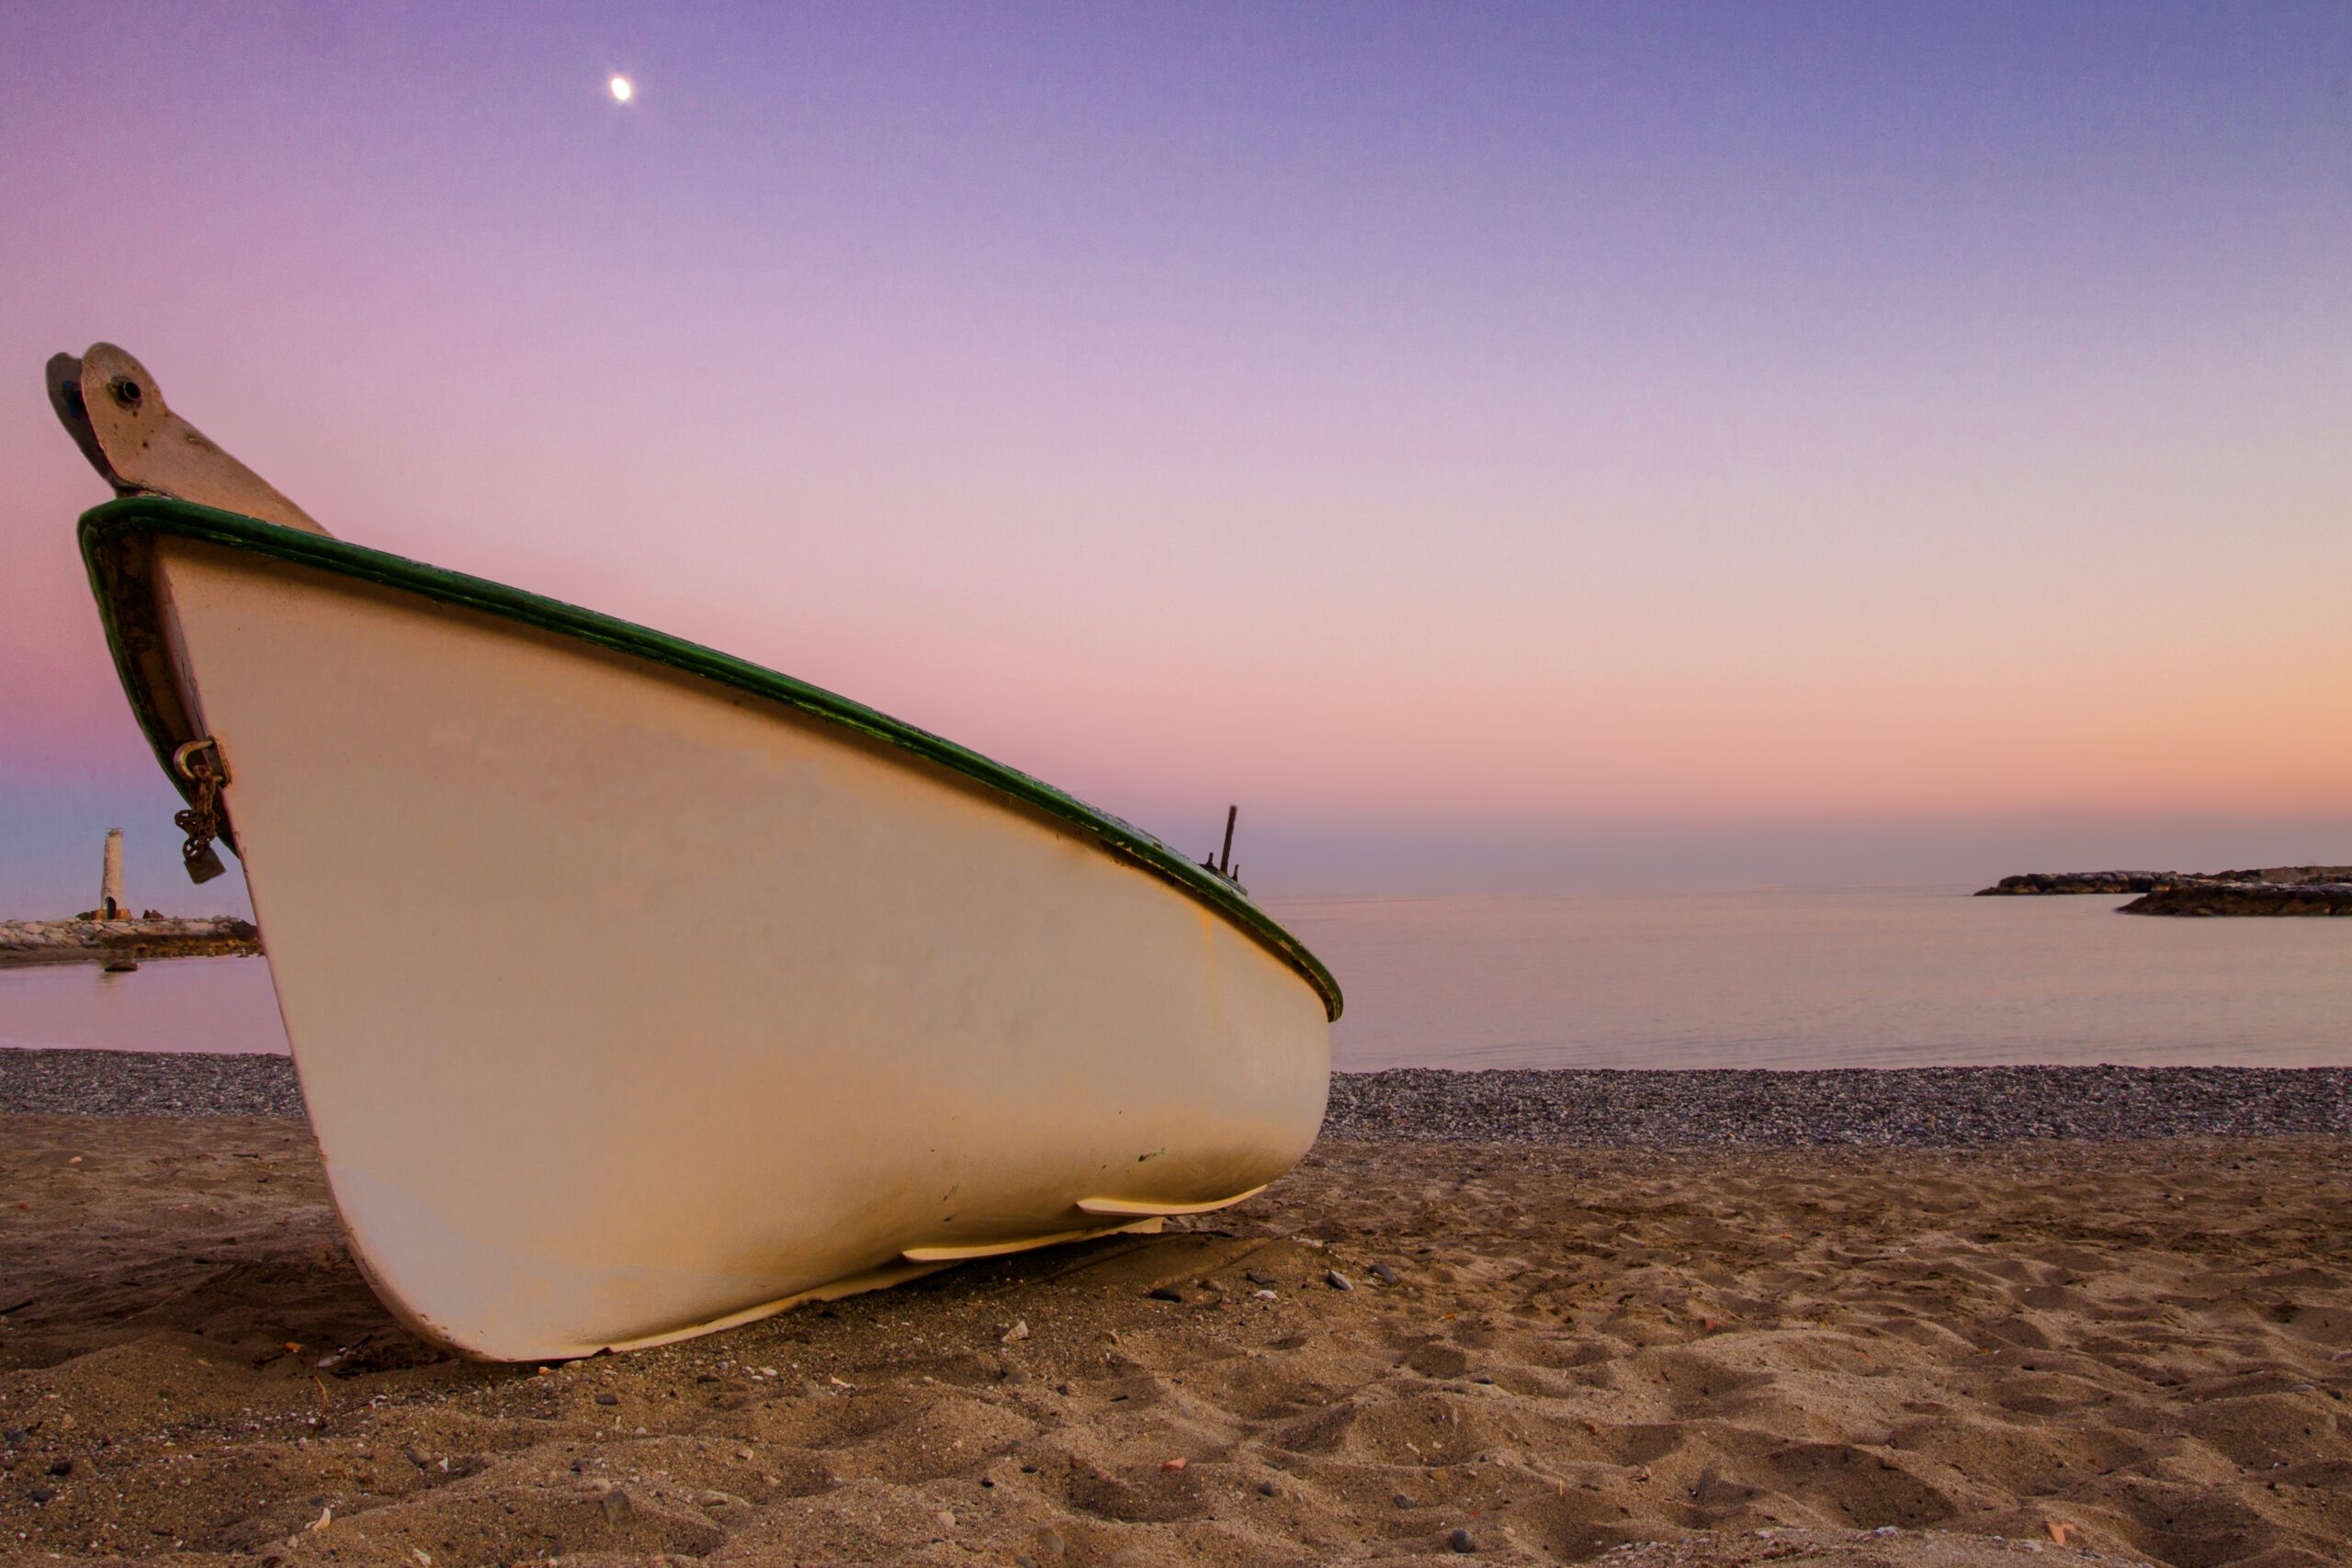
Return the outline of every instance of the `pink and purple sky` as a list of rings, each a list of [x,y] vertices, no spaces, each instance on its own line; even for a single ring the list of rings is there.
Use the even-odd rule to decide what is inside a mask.
[[[643,620],[837,689],[1043,775],[1198,852],[1238,800],[1244,874],[1260,893],[1504,887],[1600,880],[1966,880],[2058,865],[2352,859],[2352,17],[2343,5],[787,6],[6,5],[0,6],[0,916],[86,907],[107,825],[130,829],[135,900],[192,910],[237,897],[178,879],[165,786],[117,692],[72,542],[73,517],[103,496],[39,392],[44,357],[108,338],[144,358],[176,407],[344,536]]]

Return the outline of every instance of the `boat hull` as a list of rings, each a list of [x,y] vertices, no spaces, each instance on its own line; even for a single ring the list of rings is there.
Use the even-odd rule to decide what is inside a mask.
[[[1293,1165],[1314,1141],[1329,1085],[1328,1002],[1287,958],[1216,910],[1053,815],[928,760],[801,709],[563,633],[219,544],[160,537],[146,579],[187,721],[218,740],[231,776],[225,795],[308,1108],[356,1258],[390,1306],[427,1338],[487,1359],[549,1359],[687,1336],[844,1287],[1243,1197]]]

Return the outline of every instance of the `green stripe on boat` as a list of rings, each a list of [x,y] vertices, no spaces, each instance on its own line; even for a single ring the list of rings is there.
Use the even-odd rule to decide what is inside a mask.
[[[174,748],[196,736],[175,734],[162,715],[125,637],[124,615],[145,615],[145,606],[119,603],[121,554],[127,546],[166,536],[200,541],[368,583],[401,590],[651,661],[778,703],[905,751],[1001,792],[1091,837],[1110,852],[1159,877],[1227,919],[1289,963],[1319,994],[1332,1021],[1340,1017],[1344,1002],[1335,977],[1297,941],[1237,886],[1142,830],[1011,767],[830,692],[707,647],[540,595],[348,542],[196,504],[143,495],[107,502],[83,514],[78,526],[81,548],[119,675],[140,724],[175,787],[188,787],[169,763]]]

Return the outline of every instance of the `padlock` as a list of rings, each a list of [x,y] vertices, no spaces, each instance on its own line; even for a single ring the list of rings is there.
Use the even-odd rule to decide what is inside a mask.
[[[191,840],[183,845],[183,865],[193,883],[200,885],[224,874],[225,867],[210,840]]]

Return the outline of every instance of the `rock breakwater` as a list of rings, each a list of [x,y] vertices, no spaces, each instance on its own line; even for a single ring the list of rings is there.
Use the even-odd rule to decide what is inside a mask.
[[[2233,916],[2289,917],[2352,916],[2352,881],[2291,884],[2263,882],[2198,881],[2152,890],[2121,908],[2123,913],[2198,918]]]
[[[141,961],[172,957],[256,954],[262,952],[258,930],[252,922],[230,916],[151,918],[107,919],[0,920],[0,966],[73,961]]]
[[[2120,870],[2017,874],[1978,891],[1976,897],[1991,897],[2140,894],[2121,909],[2124,913],[2199,917],[2227,916],[2324,916],[2352,914],[2352,866],[2303,865],[2224,871],[2209,874]]]
[[[2117,895],[2128,893],[2144,893],[2177,885],[2184,874],[2160,872],[2115,870],[2111,871],[2025,874],[2005,877],[1994,886],[1978,890],[1976,897],[2086,895]]]

